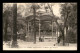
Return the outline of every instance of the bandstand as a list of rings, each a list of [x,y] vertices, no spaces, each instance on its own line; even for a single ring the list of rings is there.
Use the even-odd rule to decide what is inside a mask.
[[[57,25],[56,26],[55,30],[56,28],[55,32],[55,36],[54,33],[54,24],[55,22],[52,16],[50,15],[43,15],[39,16],[36,16],[35,21],[36,25],[35,26],[39,26],[35,28],[36,29],[38,28],[38,30],[36,30],[36,38],[36,42],[39,42],[39,37],[43,37],[44,36],[44,41],[45,43],[47,38],[48,39],[48,42],[56,41],[57,43],[57,39],[60,33],[59,32]],[[34,41],[34,37],[33,39],[34,36],[33,34],[34,32],[33,28],[34,28],[33,25],[34,25],[33,21],[34,21],[34,16],[32,15],[28,16],[26,18],[26,35],[27,33],[26,37],[29,37],[29,40]],[[51,31],[50,38],[49,36],[47,37],[45,33],[45,36],[44,34],[43,36],[41,31],[43,30],[41,26],[42,26],[41,22],[49,23],[50,26],[49,26],[51,29],[50,33]],[[48,25],[47,24],[47,26],[48,26]],[[46,33],[47,33],[47,32],[46,31]]]

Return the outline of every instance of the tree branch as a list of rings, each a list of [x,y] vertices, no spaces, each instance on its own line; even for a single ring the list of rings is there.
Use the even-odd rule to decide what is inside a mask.
[[[52,21],[54,17],[54,19],[56,20],[56,21],[55,21],[58,26],[60,31],[62,31],[63,33],[63,31],[58,22],[57,21],[56,17],[55,19],[53,11],[49,4],[48,5],[48,6],[53,16]]]

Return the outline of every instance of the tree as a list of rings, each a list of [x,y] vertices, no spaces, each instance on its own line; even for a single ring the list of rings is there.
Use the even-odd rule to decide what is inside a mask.
[[[4,15],[7,17],[3,17],[3,21],[6,23],[3,24],[4,28],[3,31],[4,29],[4,41],[7,41],[7,33],[8,21],[8,15]],[[8,14],[7,11],[6,14]]]
[[[12,47],[17,47],[18,46],[17,43],[17,4],[13,4],[13,36]]]
[[[3,3],[3,32],[4,30],[3,34],[3,38],[6,42],[8,39],[8,34],[9,36],[8,31],[8,29],[6,28],[10,27],[11,28],[12,27],[11,23],[12,24],[11,20],[12,22],[12,17],[11,19],[12,15],[12,5],[10,5],[7,3]]]
[[[51,19],[55,19],[54,20],[57,25],[57,26],[62,34],[62,36],[61,34],[58,40],[60,42],[59,40],[63,37],[64,37],[64,32],[63,27],[60,27],[62,26],[58,23],[57,18],[58,17],[54,17],[54,14],[52,8],[53,5],[48,4],[48,8],[49,8],[51,13],[52,13],[53,18]],[[63,42],[63,47],[64,45],[64,41]],[[64,40],[64,38],[62,39]]]
[[[54,18],[57,25],[62,34],[62,36],[61,34],[59,39],[62,39],[63,37],[63,45],[65,45],[65,41],[66,39],[65,38],[67,37],[65,37],[67,33],[67,31],[66,33],[67,29],[68,25],[67,26],[68,22],[68,17],[70,20],[70,16],[69,18],[70,14],[74,15],[70,12],[75,12],[71,9],[74,9],[72,8],[73,6],[69,3],[65,3],[67,4],[62,4],[62,10],[61,8],[62,12],[61,10],[62,17],[61,18],[64,24],[62,28],[59,23],[58,23],[56,18]],[[54,16],[52,8],[51,9],[50,4],[48,4],[48,6],[53,16]],[[76,8],[75,7],[75,9],[76,9]],[[75,14],[76,16],[76,13]],[[74,21],[73,20],[73,22],[74,22]]]
[[[66,33],[68,32],[66,31],[71,32],[67,30],[69,29],[67,28],[71,27],[72,29],[73,27],[78,25],[76,25],[77,21],[77,5],[74,3],[66,3],[61,5],[62,7],[61,11],[62,9],[61,13],[63,15],[61,15],[64,23],[64,27],[65,33],[64,32],[65,37],[63,38],[66,38],[64,41],[66,41],[67,38],[68,35],[69,37],[70,33]],[[75,30],[75,29],[74,28],[74,30]]]
[[[34,3],[34,5],[33,3],[31,7],[33,10],[34,19],[33,17],[34,22],[33,20],[34,24],[34,30],[33,28],[34,32],[34,45],[36,42],[36,28],[35,27],[36,23],[35,25],[36,14],[36,10],[39,9],[39,6]]]

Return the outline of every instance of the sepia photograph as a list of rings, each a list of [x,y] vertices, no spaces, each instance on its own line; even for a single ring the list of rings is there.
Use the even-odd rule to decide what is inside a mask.
[[[59,2],[61,3],[3,3],[3,10],[2,15],[3,15],[2,17],[3,21],[2,25],[3,23],[3,36],[2,34],[3,42],[2,40],[3,44],[3,50],[53,50],[51,51],[58,50],[77,50],[77,5],[76,1],[75,3],[69,2],[71,3],[63,3]]]

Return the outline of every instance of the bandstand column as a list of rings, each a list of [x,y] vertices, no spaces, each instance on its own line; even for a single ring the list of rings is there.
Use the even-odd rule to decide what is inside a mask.
[[[56,43],[58,39],[58,29],[56,27]]]
[[[53,20],[52,22],[52,40],[53,38]]]
[[[39,38],[40,36],[40,19],[39,21]]]
[[[28,37],[29,35],[29,20],[28,22]]]

